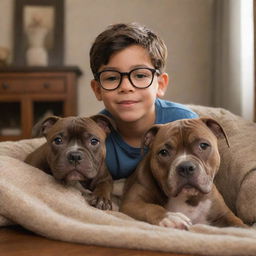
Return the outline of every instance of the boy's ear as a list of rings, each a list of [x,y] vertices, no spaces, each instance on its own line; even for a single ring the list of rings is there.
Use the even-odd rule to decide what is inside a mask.
[[[91,81],[91,87],[98,101],[101,101],[102,99],[101,92],[101,88],[97,81],[94,79],[92,80]]]
[[[158,86],[157,93],[157,97],[161,97],[160,98],[164,96],[168,86],[169,78],[167,73],[161,73],[163,74],[159,75],[158,80]]]

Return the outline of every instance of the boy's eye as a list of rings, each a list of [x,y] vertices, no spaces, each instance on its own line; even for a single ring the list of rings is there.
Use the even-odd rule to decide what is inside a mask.
[[[116,81],[120,79],[120,75],[118,73],[112,72],[103,72],[101,75],[100,79],[102,80],[100,81],[113,82],[111,81]]]
[[[102,80],[107,81],[115,81],[119,79],[115,76],[108,76],[110,77],[106,77]]]
[[[151,72],[148,72],[148,70],[142,71],[137,71],[137,69],[135,73],[135,70],[132,74],[132,77],[135,79],[140,80],[138,79],[143,79],[151,77]]]
[[[138,79],[142,79],[148,76],[144,74],[136,74],[136,78]]]

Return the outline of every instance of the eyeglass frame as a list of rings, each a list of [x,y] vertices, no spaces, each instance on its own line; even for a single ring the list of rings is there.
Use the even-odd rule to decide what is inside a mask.
[[[97,72],[95,76],[95,80],[99,82],[100,86],[105,90],[109,91],[113,91],[119,88],[123,80],[123,77],[126,76],[128,77],[128,79],[132,86],[138,89],[145,89],[151,86],[154,79],[155,74],[157,74],[159,76],[161,74],[159,70],[157,69],[146,67],[140,67],[133,69],[128,72],[121,72],[117,70],[109,69],[103,70],[99,72]],[[138,87],[134,85],[131,79],[131,73],[135,71],[140,69],[146,69],[152,72],[152,77],[151,81],[149,85],[145,87]],[[108,71],[116,72],[120,74],[121,77],[118,85],[113,89],[106,89],[101,83],[100,79],[100,75],[105,72],[109,72]]]

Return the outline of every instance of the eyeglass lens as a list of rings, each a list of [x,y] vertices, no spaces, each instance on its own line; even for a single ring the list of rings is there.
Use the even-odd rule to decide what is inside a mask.
[[[140,68],[141,69],[137,69],[133,70],[129,73],[128,74],[130,82],[136,87],[141,88],[145,88],[149,86],[152,82],[154,73],[155,72],[150,69]],[[117,88],[120,84],[122,79],[123,74],[117,71],[103,71],[100,75],[100,82],[104,89],[113,89]]]

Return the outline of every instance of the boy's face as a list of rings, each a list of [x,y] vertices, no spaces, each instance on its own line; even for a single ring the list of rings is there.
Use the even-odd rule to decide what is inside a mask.
[[[110,91],[104,90],[96,80],[92,80],[91,86],[98,100],[102,100],[107,110],[112,114],[116,121],[125,122],[135,122],[138,120],[147,120],[155,117],[155,107],[154,103],[157,96],[163,96],[166,90],[168,82],[168,75],[164,73],[159,76],[154,75],[152,84],[148,88],[140,89],[134,87],[130,82],[127,76],[124,76],[121,84],[117,89]],[[128,72],[136,68],[154,68],[152,64],[147,50],[140,46],[136,45],[132,45],[112,55],[107,65],[102,65],[99,71],[107,70],[106,69],[116,70],[120,72]]]

